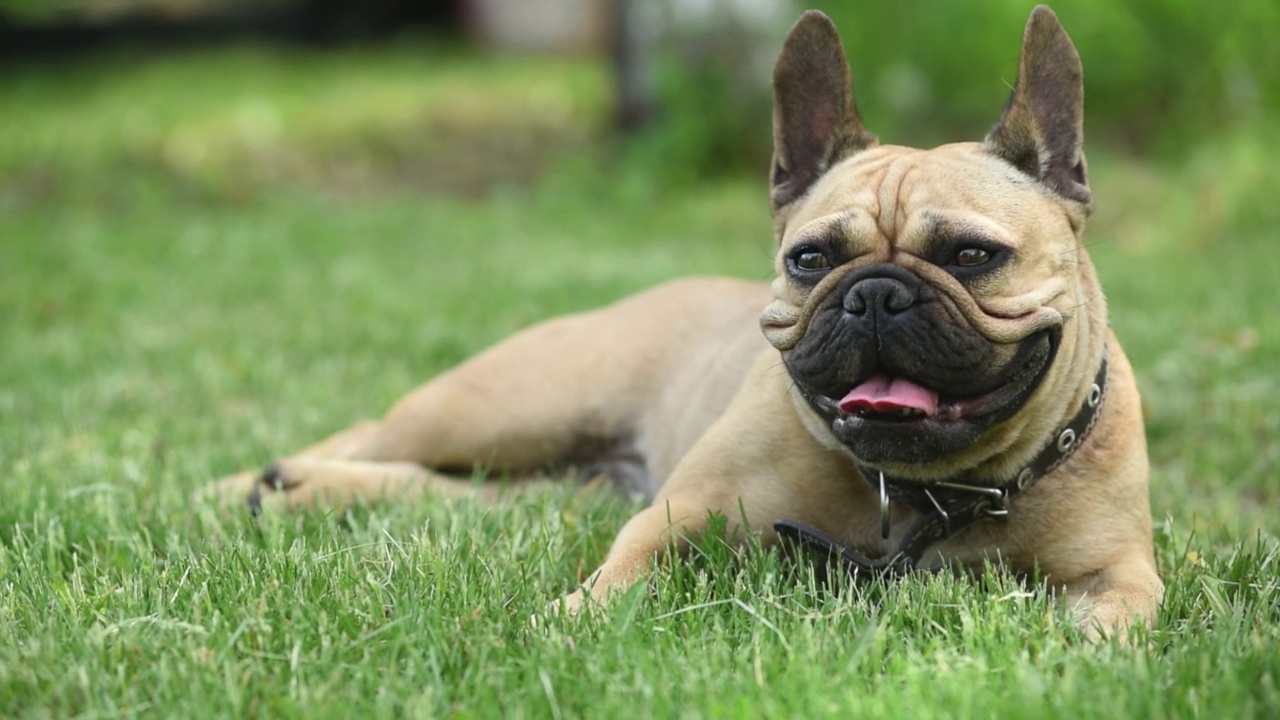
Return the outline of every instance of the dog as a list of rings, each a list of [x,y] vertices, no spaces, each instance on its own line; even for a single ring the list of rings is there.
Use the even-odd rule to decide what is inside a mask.
[[[498,495],[498,482],[472,483],[473,472],[511,479],[607,476],[624,492],[643,494],[653,502],[624,525],[599,569],[554,608],[570,613],[645,578],[656,562],[679,556],[716,514],[727,518],[731,537],[756,536],[764,546],[786,539],[862,574],[977,567],[996,559],[1016,573],[1040,574],[1092,638],[1121,634],[1132,625],[1153,623],[1164,590],[1154,563],[1144,426],[1133,372],[1108,324],[1105,300],[1081,237],[1092,203],[1082,146],[1082,69],[1078,53],[1053,12],[1040,5],[1026,25],[1016,84],[995,125],[982,140],[925,150],[880,144],[859,118],[842,43],[832,22],[820,12],[806,11],[790,30],[776,64],[770,200],[777,251],[772,283],[706,278],[675,281],[595,311],[553,319],[519,333],[406,395],[381,421],[360,424],[254,473],[241,473],[218,482],[213,492],[276,508],[333,507],[388,497]]]

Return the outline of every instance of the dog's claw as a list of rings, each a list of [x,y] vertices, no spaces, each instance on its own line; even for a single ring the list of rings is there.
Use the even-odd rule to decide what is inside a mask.
[[[262,500],[264,487],[274,492],[279,492],[285,489],[285,483],[282,470],[277,462],[271,462],[263,471],[252,489],[246,498],[246,503],[251,513],[256,516],[262,512]]]
[[[277,492],[283,490],[285,485],[282,470],[277,462],[272,462],[264,469],[258,484],[267,486]]]
[[[252,516],[257,517],[262,511],[261,495],[260,488],[255,486],[250,492],[246,498],[246,503]]]

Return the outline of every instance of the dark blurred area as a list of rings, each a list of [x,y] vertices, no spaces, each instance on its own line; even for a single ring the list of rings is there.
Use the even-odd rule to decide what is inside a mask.
[[[459,22],[463,3],[454,1],[362,0],[263,0],[256,2],[229,0],[133,0],[101,2],[90,0],[51,0],[47,2],[16,0],[0,0],[0,60],[35,59],[67,56],[119,44],[146,45],[156,49],[171,49],[252,37],[323,44],[386,39],[410,27],[455,28]]]

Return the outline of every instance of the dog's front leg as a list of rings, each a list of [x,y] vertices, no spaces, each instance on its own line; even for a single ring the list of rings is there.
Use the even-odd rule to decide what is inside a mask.
[[[779,519],[795,520],[817,527],[843,540],[852,541],[851,530],[875,526],[876,506],[867,485],[849,481],[857,474],[847,456],[819,445],[802,423],[793,406],[788,377],[779,370],[776,352],[763,352],[731,405],[677,466],[651,506],[632,518],[621,531],[600,568],[576,591],[556,603],[552,610],[578,611],[586,601],[602,601],[646,576],[655,560],[662,561],[688,550],[690,539],[707,530],[712,513],[726,517],[730,539],[739,540],[755,533],[766,547],[777,538],[772,525]]]
[[[668,497],[652,505],[629,520],[618,535],[603,563],[584,583],[583,587],[560,600],[551,610],[577,614],[588,601],[604,606],[610,596],[628,588],[648,574],[655,563],[683,555],[688,551],[691,541],[708,530],[710,517],[714,514],[724,515],[729,521],[730,538],[741,538],[752,531],[760,533],[762,542],[772,542],[774,534],[768,523],[748,521],[749,527],[743,527],[741,510],[727,506],[726,499],[693,494]]]

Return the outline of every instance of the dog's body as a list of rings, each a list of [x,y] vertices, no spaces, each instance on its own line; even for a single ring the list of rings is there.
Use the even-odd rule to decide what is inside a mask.
[[[775,72],[775,163],[771,179],[778,277],[770,286],[720,278],[678,281],[589,313],[553,320],[522,332],[411,393],[380,422],[358,426],[272,465],[263,476],[245,474],[222,481],[218,491],[286,507],[341,504],[390,494],[470,494],[475,469],[494,476],[609,475],[626,491],[654,499],[622,529],[600,570],[557,606],[573,612],[589,597],[631,584],[720,513],[734,532],[774,542],[778,520],[793,521],[867,557],[904,556],[911,567],[974,566],[997,558],[1017,572],[1038,571],[1079,612],[1090,632],[1105,634],[1153,618],[1162,590],[1153,559],[1145,442],[1136,384],[1119,344],[1107,327],[1105,303],[1080,237],[1091,201],[1083,170],[1079,59],[1053,13],[1038,7],[1027,26],[1017,88],[986,141],[923,150],[880,145],[858,120],[840,40],[826,16],[807,12],[788,37]],[[942,508],[975,508],[962,496],[995,492],[1010,509],[1007,518],[955,523]],[[881,510],[887,485],[901,498],[926,497],[937,509],[905,499]]]

